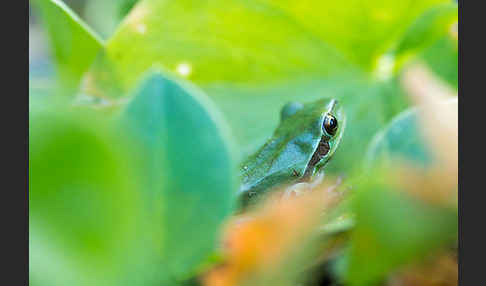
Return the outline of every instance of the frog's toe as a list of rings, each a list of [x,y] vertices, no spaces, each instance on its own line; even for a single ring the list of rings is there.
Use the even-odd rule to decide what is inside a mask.
[[[283,199],[287,199],[296,196],[300,196],[302,195],[311,188],[311,185],[310,184],[305,182],[301,182],[290,186],[285,190],[283,197]]]
[[[321,171],[322,172],[318,172],[312,179],[310,183],[312,188],[313,188],[321,184],[322,183],[325,176],[325,173]]]

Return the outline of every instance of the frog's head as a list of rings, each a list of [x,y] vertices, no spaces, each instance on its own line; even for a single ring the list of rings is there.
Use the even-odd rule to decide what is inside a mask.
[[[318,101],[304,105],[296,103],[289,103],[282,108],[280,128],[287,130],[287,144],[299,147],[301,156],[297,156],[303,159],[294,169],[300,169],[300,175],[303,179],[307,179],[324,166],[333,155],[337,148],[342,137],[345,125],[345,115],[341,107],[336,99],[323,99]]]
[[[321,145],[328,145],[324,147],[327,151],[320,159],[315,166],[315,169],[318,170],[329,160],[336,150],[341,140],[345,126],[346,122],[344,112],[342,108],[339,104],[337,100],[333,99],[329,102],[327,108],[327,112],[321,116],[322,124],[321,132],[322,131],[320,144],[318,148],[317,153],[321,152],[319,149]]]
[[[327,163],[338,147],[345,127],[345,114],[335,99],[322,99],[317,101],[305,104],[291,102],[284,106],[281,113],[281,122],[270,139],[255,153],[247,158],[242,165],[242,183],[239,189],[245,204],[252,198],[266,190],[299,181],[308,180]]]

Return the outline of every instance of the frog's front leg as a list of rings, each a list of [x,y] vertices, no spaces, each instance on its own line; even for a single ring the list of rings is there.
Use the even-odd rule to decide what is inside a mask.
[[[320,172],[309,182],[301,182],[288,186],[285,190],[283,195],[283,199],[287,199],[293,196],[299,196],[312,189],[318,185],[323,182],[324,176],[324,172]]]
[[[288,199],[294,196],[299,196],[303,194],[309,190],[310,188],[310,183],[304,182],[300,182],[302,183],[297,183],[286,188],[282,197],[282,199]]]

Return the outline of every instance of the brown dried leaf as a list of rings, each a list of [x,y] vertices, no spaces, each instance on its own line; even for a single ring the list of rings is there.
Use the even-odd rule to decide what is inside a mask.
[[[458,285],[458,271],[457,256],[453,253],[445,253],[421,264],[408,267],[390,279],[387,285],[390,286],[453,286]]]
[[[283,200],[280,195],[276,195],[267,200],[260,208],[232,219],[228,224],[224,234],[223,245],[226,262],[210,271],[203,279],[203,285],[211,286],[247,285],[245,283],[257,283],[254,281],[265,281],[265,276],[271,275],[280,271],[285,271],[283,266],[299,249],[304,247],[307,240],[317,228],[322,217],[323,210],[330,208],[339,200],[339,196],[329,195],[329,185],[319,186],[311,191],[299,196]]]

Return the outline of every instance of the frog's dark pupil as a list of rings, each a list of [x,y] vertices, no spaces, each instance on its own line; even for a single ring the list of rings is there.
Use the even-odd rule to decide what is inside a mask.
[[[333,116],[331,115],[327,115],[324,121],[324,128],[327,133],[331,135],[334,135],[337,129],[338,125],[337,119]]]

